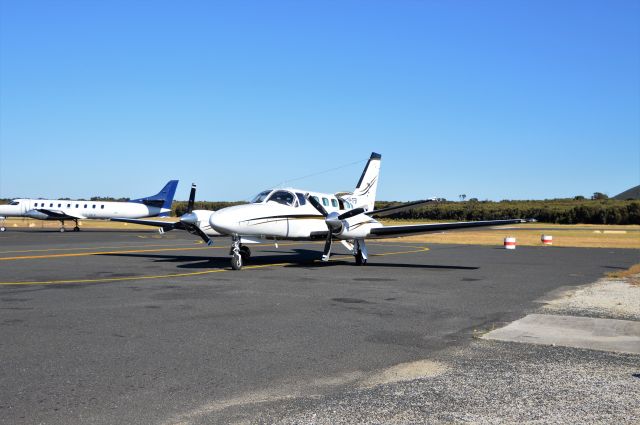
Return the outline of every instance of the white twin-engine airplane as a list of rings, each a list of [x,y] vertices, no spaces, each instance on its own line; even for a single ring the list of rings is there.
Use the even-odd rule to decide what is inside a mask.
[[[61,222],[60,232],[65,232],[64,221],[75,221],[74,231],[79,231],[78,220],[87,219],[108,219],[116,217],[135,218],[158,216],[168,216],[171,211],[171,206],[179,180],[170,180],[157,195],[122,202],[87,201],[83,200],[17,199],[6,205],[0,205],[0,219],[4,221],[4,217],[24,217],[42,220],[57,220]],[[6,231],[5,227],[1,225],[0,231]]]
[[[434,200],[418,201],[378,210],[374,209],[381,159],[381,155],[373,152],[353,193],[337,195],[288,188],[267,190],[260,193],[248,204],[229,207],[214,211],[201,210],[193,211],[194,185],[190,195],[188,211],[177,223],[163,223],[146,220],[115,219],[115,220],[162,227],[161,231],[179,228],[200,236],[210,245],[210,236],[230,236],[232,240],[231,255],[231,267],[236,270],[241,269],[251,254],[249,248],[243,244],[259,243],[268,240],[326,240],[322,260],[328,262],[333,239],[338,239],[354,254],[356,265],[366,265],[368,256],[364,239],[375,238],[385,238],[447,230],[521,223],[527,220],[518,219],[486,221],[385,226],[371,217],[393,214]]]

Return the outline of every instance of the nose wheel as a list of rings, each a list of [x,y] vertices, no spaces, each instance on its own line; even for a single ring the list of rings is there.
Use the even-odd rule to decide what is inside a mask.
[[[242,268],[243,264],[243,259],[242,255],[238,253],[234,253],[232,256],[231,262],[231,266],[233,270],[239,270]]]
[[[233,270],[240,270],[250,257],[251,253],[250,249],[240,243],[240,238],[233,238],[233,244],[231,248],[230,253],[232,255],[231,262],[231,266]]]

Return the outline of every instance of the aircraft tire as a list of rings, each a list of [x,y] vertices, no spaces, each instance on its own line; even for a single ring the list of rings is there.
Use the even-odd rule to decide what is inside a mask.
[[[367,261],[367,260],[363,258],[361,251],[358,251],[355,256],[355,261],[356,265],[361,266],[362,266],[366,265]]]
[[[0,227],[0,232],[5,232],[6,230],[7,229],[3,226],[4,227]]]
[[[65,231],[65,228],[63,227],[62,227],[58,230],[62,233],[66,232]]]
[[[243,258],[241,254],[238,254],[234,253],[231,259],[231,266],[233,270],[239,270],[242,268],[243,262]]]
[[[251,257],[251,252],[248,246],[242,246],[240,249],[240,254],[242,255],[243,259],[244,260],[245,260]]]
[[[74,232],[78,232],[80,230],[78,226],[75,226],[73,229]]]

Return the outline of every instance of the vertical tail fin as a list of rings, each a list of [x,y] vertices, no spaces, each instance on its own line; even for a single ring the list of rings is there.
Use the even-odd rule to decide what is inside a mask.
[[[367,210],[373,210],[375,202],[381,162],[381,155],[377,153],[373,152],[370,157],[351,198],[356,206],[364,208]]]
[[[148,197],[131,200],[130,202],[142,203],[146,205],[160,208],[170,210],[172,205],[173,200],[176,190],[178,184],[178,180],[170,180],[163,188],[162,190],[155,195]],[[159,216],[167,216],[169,213],[169,211],[159,213]]]

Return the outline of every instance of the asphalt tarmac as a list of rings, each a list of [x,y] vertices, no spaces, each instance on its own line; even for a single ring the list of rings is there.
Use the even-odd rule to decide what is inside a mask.
[[[278,248],[272,245],[252,246],[253,256],[243,271],[229,270],[229,240],[219,238],[210,249],[185,233],[175,231],[162,236],[149,232],[90,232],[12,231],[0,235],[0,423],[15,424],[135,423],[320,422],[376,422],[375,409],[358,411],[358,416],[312,416],[342,399],[357,407],[372,392],[389,390],[385,385],[363,391],[363,383],[396,365],[431,359],[439,380],[446,380],[446,370],[472,374],[483,369],[484,355],[497,356],[494,347],[517,347],[512,344],[478,340],[474,336],[523,317],[539,308],[539,300],[558,290],[593,282],[609,271],[624,269],[639,261],[639,250],[520,247],[511,252],[499,246],[428,245],[391,242],[367,243],[371,257],[367,266],[357,267],[338,243],[330,263],[318,262],[323,244],[281,242]],[[562,348],[553,354],[561,367],[564,353],[621,367],[638,358]],[[457,421],[465,418],[421,410],[398,421],[431,420]],[[519,346],[501,360],[525,356],[544,365],[540,346],[527,351]],[[461,398],[439,408],[464,410],[470,399]],[[419,400],[425,389],[412,388],[418,392],[405,395],[407,400]],[[401,412],[413,412],[411,408],[388,401]],[[467,352],[466,363],[458,354]],[[489,361],[494,370],[499,362]]]

